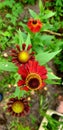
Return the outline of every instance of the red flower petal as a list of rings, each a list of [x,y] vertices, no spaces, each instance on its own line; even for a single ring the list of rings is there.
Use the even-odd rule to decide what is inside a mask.
[[[28,45],[27,50],[30,50],[32,47],[32,45]]]
[[[28,52],[32,47],[32,45],[28,45],[27,49],[26,46],[26,44],[24,43],[22,44],[22,48],[21,50],[19,45],[16,45],[16,50],[12,49],[11,52],[11,54],[10,54],[12,57],[12,62],[16,64],[18,66],[23,64],[26,64],[29,60],[33,60],[34,57],[32,57],[33,55],[33,51],[32,53]],[[24,63],[23,59],[22,62],[20,58],[19,60],[19,54],[21,58],[21,51],[22,52],[27,52],[29,54],[26,54],[26,56],[29,55],[29,57],[26,61],[25,59],[25,63]],[[24,59],[24,55],[22,58]],[[25,53],[22,53],[23,54]],[[26,60],[26,57],[25,58]],[[19,73],[19,72],[18,71],[18,73]]]
[[[27,74],[27,70],[25,69],[25,65],[23,65],[19,67],[18,72],[22,77],[22,78],[26,78]]]
[[[46,79],[47,79],[47,74],[46,76],[45,74],[41,76],[43,80]]]
[[[17,54],[16,53],[12,53],[11,56],[16,57],[17,57]]]
[[[17,51],[13,49],[12,50],[11,49],[12,53],[17,53]]]
[[[20,90],[22,90],[29,91],[28,87],[24,86],[25,87],[21,87]]]
[[[39,88],[41,89],[45,87],[46,83],[44,82],[42,82],[42,86]]]
[[[20,46],[18,45],[16,45],[17,50],[20,51]]]
[[[13,62],[17,63],[18,62],[17,57],[16,57],[12,59],[12,63]]]
[[[31,31],[35,33],[40,31],[40,28],[42,27],[38,26],[36,27],[31,29]]]
[[[22,49],[25,50],[26,44],[24,42],[22,45]]]
[[[41,76],[47,74],[47,71],[45,67],[43,66],[38,65],[37,67],[37,71],[40,75]]]
[[[36,72],[36,70],[38,62],[33,60],[32,62],[31,59],[28,63],[27,65],[26,63],[26,67],[29,69],[29,73],[32,72]]]
[[[23,116],[24,114],[24,116],[28,114],[29,110],[28,100],[25,98],[18,99],[18,97],[14,98],[10,98],[9,102],[7,103],[10,104],[10,105],[8,105],[7,110],[11,115],[19,117],[19,116]],[[14,106],[12,106],[16,101],[16,103],[19,102],[23,103],[24,107],[23,111],[20,112],[19,110],[19,113],[15,112],[12,107]],[[11,104],[11,100],[12,102],[13,100],[13,104]],[[16,109],[18,109],[17,107]],[[11,108],[10,106],[11,105]],[[19,105],[18,104],[18,106],[19,106]]]
[[[36,52],[31,52],[30,55],[34,55],[35,53]]]
[[[18,81],[18,86],[20,86],[24,85],[25,81],[21,80]]]
[[[18,80],[18,86],[25,85],[26,85],[26,79],[28,75],[28,74],[35,73],[39,75],[42,80],[42,87],[40,88],[43,88],[44,84],[45,86],[44,79],[47,79],[47,71],[45,67],[44,66],[40,66],[38,62],[34,60],[32,62],[31,59],[28,63],[19,67],[18,72],[21,76],[24,81],[23,84],[21,79],[20,83]],[[23,88],[20,89],[23,90],[27,90],[28,92],[28,88],[27,87],[23,87]],[[32,76],[32,78],[33,78],[33,77]]]
[[[29,19],[29,20],[27,24],[29,29],[34,33],[39,32],[42,26],[42,24],[40,20],[35,20],[33,18]]]

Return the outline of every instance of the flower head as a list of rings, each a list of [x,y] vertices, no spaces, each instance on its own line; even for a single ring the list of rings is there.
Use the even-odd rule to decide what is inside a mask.
[[[40,20],[38,20],[40,19],[36,20],[32,18],[30,18],[27,24],[28,27],[31,31],[32,32],[34,33],[39,32],[42,26],[42,24]]]
[[[33,57],[34,53],[34,52],[29,53],[31,52],[29,52],[32,47],[32,45],[28,45],[27,50],[26,48],[26,44],[24,44],[26,43],[22,44],[22,49],[21,51],[19,45],[16,45],[16,50],[12,49],[12,55],[11,53],[12,57],[12,62],[16,64],[18,66],[21,64],[25,64],[26,63],[30,60],[34,59],[34,55]]]
[[[9,112],[13,115],[18,117],[19,116],[24,116],[29,112],[29,108],[28,101],[26,98],[17,99],[19,98],[10,98],[9,102],[7,103],[8,107],[7,109],[8,111]]]
[[[44,81],[47,77],[47,71],[45,67],[44,66],[40,66],[38,62],[34,60],[35,61],[29,61],[28,64],[24,65],[26,66],[23,65],[19,67],[18,72],[21,76],[22,78],[23,79],[18,81],[18,86],[21,86],[20,89],[24,89],[27,90],[25,89],[36,90],[44,87],[45,83]]]

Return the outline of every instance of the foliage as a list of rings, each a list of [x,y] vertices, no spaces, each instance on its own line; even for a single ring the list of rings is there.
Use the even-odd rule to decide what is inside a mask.
[[[19,99],[25,95],[27,95],[27,92],[25,90],[21,90],[20,92],[20,90],[17,86],[13,95],[13,97],[18,97],[18,99]]]
[[[9,89],[8,86],[11,85],[11,86],[15,85],[15,82],[14,73],[10,73],[9,75],[9,72],[3,73],[5,72],[1,72],[0,75],[1,73],[2,77],[0,80],[0,92],[2,89],[3,93],[7,91]],[[4,90],[5,90],[5,91],[4,92]]]
[[[51,116],[50,115],[43,112],[42,111],[42,115],[45,116],[48,122],[48,123],[47,125],[44,121],[43,126],[45,129],[46,130],[50,130],[48,129],[55,130],[53,129],[57,130],[58,130],[58,129],[60,126],[61,124],[62,126],[61,130],[63,127],[62,123],[63,125],[63,121],[60,121]],[[60,117],[62,118],[61,115]],[[58,115],[57,114],[57,116],[58,116]]]
[[[7,62],[5,60],[1,62],[0,63],[0,70],[8,71],[15,72],[17,71],[17,68],[13,63]]]
[[[0,30],[1,28],[0,33],[0,45],[2,49],[2,50],[6,50],[4,49],[8,47],[6,46],[10,47],[11,44],[12,46],[12,38],[17,26],[18,26],[18,21],[17,23],[20,14],[21,14],[23,10],[23,6],[20,2],[18,3],[14,1],[16,0],[9,0],[11,1],[7,0],[2,1],[4,2],[0,2],[0,15],[1,13],[0,18]],[[3,12],[2,11],[4,11],[4,15]]]
[[[30,130],[30,128],[28,127],[22,127],[24,126],[20,124],[20,125],[17,126],[17,130],[22,130],[20,129],[25,130]]]
[[[40,64],[41,65],[46,65],[47,61],[48,63],[53,57],[54,59],[54,56],[58,54],[60,51],[60,50],[54,52],[48,53],[50,52],[46,52],[40,51],[40,48],[39,51],[41,53],[39,53],[35,55],[36,59]],[[8,62],[5,60],[2,61],[2,59],[0,63],[2,67],[0,67],[0,70],[6,71],[4,70],[9,71],[11,71],[16,72],[17,70],[17,68],[13,63],[9,62]],[[31,43],[30,35],[29,33],[25,39],[24,38],[23,34],[19,29],[18,33],[17,37],[18,35],[17,39],[18,37],[18,43],[20,46],[21,47],[22,47],[22,43],[26,43],[26,48],[29,44],[30,43]],[[50,75],[51,79],[52,78],[54,77]],[[55,76],[54,79],[56,79]],[[44,58],[41,58],[42,57]],[[48,58],[47,59],[47,57],[48,57]],[[4,62],[5,62],[5,63],[4,64]],[[50,73],[51,73],[51,72],[50,71]]]
[[[45,64],[50,60],[57,54],[61,51],[59,51],[55,52],[57,51],[51,53],[47,52],[42,52],[36,55],[36,58],[42,66],[43,65]],[[41,57],[42,57],[42,58],[41,59]]]
[[[16,43],[19,44],[20,48],[22,48],[22,43],[26,43],[26,47],[30,44],[32,44],[32,50],[36,52],[35,57],[41,65],[45,65],[61,51],[60,49],[60,45],[63,44],[63,43],[61,40],[59,41],[54,37],[56,36],[47,35],[49,34],[44,34],[44,31],[51,28],[52,26],[49,21],[50,21],[50,18],[54,16],[56,12],[50,11],[52,10],[46,9],[43,5],[43,3],[39,0],[39,10],[40,10],[39,14],[38,14],[32,10],[30,8],[29,10],[30,14],[33,18],[40,19],[43,23],[43,29],[42,27],[41,32],[36,33],[35,35],[31,32],[30,31],[27,26],[27,25],[23,24],[25,23],[20,22],[20,24],[24,29],[24,31],[28,32],[26,33],[22,32],[20,29],[15,32],[17,33],[13,34],[15,30],[15,26],[19,25],[16,22],[17,19],[19,14],[22,9],[21,3],[17,3],[13,0],[13,1],[11,0],[9,5],[9,1],[7,0],[7,1],[5,0],[2,5],[0,2],[0,7],[1,11],[3,8],[5,12],[6,6],[10,11],[10,12],[6,14],[5,15],[6,19],[4,20],[7,20],[8,19],[11,25],[13,24],[13,28],[12,26],[9,26],[7,28],[6,24],[3,23],[4,27],[8,29],[4,32],[2,31],[0,32],[1,34],[1,42],[0,44],[2,49],[5,50],[6,45],[7,46],[11,46],[13,43],[13,47]],[[13,75],[15,80],[15,82],[16,84],[19,78],[18,74],[17,76],[16,74],[17,68],[11,61],[11,60],[9,61],[3,58],[3,60],[1,57],[0,64],[0,71],[5,71],[14,72],[15,74]],[[53,74],[52,76],[51,73],[53,71],[49,71],[51,72],[48,72],[48,79],[49,77],[48,81],[45,82],[49,83],[47,82],[52,83],[50,82],[54,83],[50,80],[53,79],[59,79],[58,77]],[[18,97],[21,96],[19,89],[18,91],[16,90],[14,94],[14,96],[18,95]],[[1,16],[1,21],[0,21],[2,24],[2,18]],[[3,28],[1,24],[1,26],[1,31]],[[12,12],[11,14],[9,13]],[[54,48],[54,53],[53,51]],[[48,70],[48,65],[47,68]],[[41,58],[42,57],[44,58]],[[23,94],[22,95],[23,97]]]
[[[62,50],[60,54],[57,54],[59,55],[55,58],[54,63],[57,65],[58,71],[63,72],[63,53]]]
[[[31,129],[27,126],[25,127],[21,124],[16,121],[12,121],[10,126],[11,128],[11,130],[16,130],[14,129],[21,130],[21,129],[24,130],[29,130]]]
[[[52,100],[48,101],[49,99],[48,100],[45,96],[41,95],[40,98],[40,110],[39,108],[40,115],[44,118],[42,123],[42,127],[46,130],[50,130],[48,129],[55,130],[53,129],[58,130],[58,128],[62,127],[61,128],[62,130],[63,127],[63,116],[61,116],[57,114],[53,113],[52,116],[50,112],[52,112],[49,110],[48,110],[48,106],[51,101]],[[46,113],[46,111],[49,111],[50,114],[49,114]],[[57,95],[56,94],[56,96],[57,96]],[[60,118],[62,119],[59,119]],[[61,126],[60,127],[60,125],[61,125]]]
[[[53,59],[55,64],[57,64],[58,67],[61,72],[63,72],[63,39],[62,41],[63,34],[60,34],[59,30],[63,29],[62,28],[63,23],[62,18],[63,11],[62,8],[62,0],[59,1],[59,0],[54,1],[53,3],[48,1],[46,3],[45,1],[45,6],[42,2],[42,0],[39,0],[38,7],[39,5],[39,11],[37,14],[34,10],[30,9],[29,10],[29,15],[34,19],[38,19],[41,21],[42,25],[40,32],[35,33],[35,34],[30,31],[25,21],[23,22],[19,19],[20,15],[21,14],[23,10],[24,4],[35,4],[36,1],[34,0],[18,0],[20,1],[14,0],[5,0],[2,2],[0,2],[0,43],[0,55],[1,53],[0,60],[0,74],[3,75],[2,79],[0,82],[0,89],[2,88],[3,90],[8,89],[8,84],[11,84],[12,86],[16,85],[16,88],[15,86],[14,91],[11,87],[13,93],[8,97],[18,97],[19,99],[22,97],[30,95],[30,92],[27,92],[23,90],[20,90],[17,85],[18,80],[21,78],[18,74],[17,71],[18,71],[18,67],[12,63],[11,59],[11,55],[6,58],[2,56],[2,52],[3,54],[9,46],[10,50],[15,47],[16,44],[18,44],[21,50],[22,48],[22,44],[25,43],[26,45],[26,50],[29,44],[33,45],[31,50],[35,52],[34,57],[35,55],[35,59],[39,62],[40,65],[44,65],[47,69],[47,75],[48,79],[45,82],[48,84],[60,84],[60,78],[53,73],[52,68],[51,70],[48,66],[48,62]],[[49,129],[56,130],[58,125],[63,122],[59,122],[53,119],[47,115],[42,113],[42,104],[44,103],[43,101],[43,97],[41,97],[40,102],[40,104],[41,110],[39,110],[42,114],[42,116],[46,116],[49,122],[49,126],[51,126],[51,128]],[[29,127],[25,127],[21,124],[17,123],[15,126],[16,122],[11,122],[11,130],[16,130],[14,129],[21,130],[30,130],[30,128]],[[30,115],[30,120],[31,118],[33,124],[36,123],[36,117],[35,119],[33,115]],[[46,101],[45,102],[45,110],[48,107]],[[45,125],[45,130],[48,130]],[[7,72],[8,74],[8,75],[4,73]],[[51,9],[52,8],[54,9]],[[28,18],[27,19],[28,21]]]
[[[54,30],[57,31],[58,31],[59,28],[62,28],[63,21],[62,20],[62,16],[63,12],[62,7],[62,0],[58,1],[60,0],[57,0],[53,2],[46,1],[48,2],[45,2],[45,7],[48,8],[53,8],[55,10],[53,11],[57,11],[56,12],[55,16],[51,19],[51,22],[54,26]]]
[[[28,3],[26,4],[30,4],[34,5],[35,4],[35,0],[22,0],[20,1],[24,4]]]
[[[58,1],[60,0],[55,0],[57,1],[52,2],[54,3],[50,2],[51,3],[47,2],[45,3],[45,7],[51,8],[51,7],[55,10],[53,11],[57,11],[56,12],[55,16],[51,19],[51,23],[53,23],[54,27],[54,31],[56,31],[61,32],[59,31],[63,32],[62,30],[63,30],[62,28],[63,24],[62,17],[63,13],[62,6],[63,8],[62,0]],[[63,62],[62,54],[63,56],[62,52],[62,50],[60,54],[58,54],[58,55],[55,59],[54,61],[57,66],[57,69],[61,72],[63,72],[63,65],[62,60]],[[60,47],[60,49],[61,47],[63,51],[63,41],[62,39],[61,41],[62,37],[58,40],[57,41],[57,42],[54,46],[59,47],[58,46],[59,44]],[[55,45],[57,44],[57,46]],[[54,48],[55,47],[53,47],[53,48]]]

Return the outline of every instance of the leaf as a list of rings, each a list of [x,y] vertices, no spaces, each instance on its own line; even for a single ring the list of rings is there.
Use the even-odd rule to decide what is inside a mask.
[[[24,126],[18,125],[18,130],[22,130],[20,129],[24,130],[23,127]]]
[[[20,29],[19,28],[18,34],[19,38],[19,42],[20,48],[23,46],[21,46],[24,42],[23,35]]]
[[[47,77],[48,75],[48,79],[61,79],[59,77],[53,74],[53,72],[48,72]]]
[[[42,65],[46,64],[48,62],[56,56],[61,50],[58,51],[49,53],[50,52],[46,52],[38,53],[36,56],[36,60],[38,60],[38,62]]]
[[[6,37],[10,37],[11,35],[12,34],[8,31],[4,31],[6,32],[2,32],[2,35]]]
[[[55,81],[51,79],[47,79],[46,81],[45,79],[46,84],[60,84],[59,80]]]
[[[39,0],[39,5],[40,13],[43,13],[44,12],[44,8],[43,4],[41,0]]]
[[[51,35],[47,35],[45,34],[39,37],[43,44],[44,45],[49,46],[54,38],[55,37]],[[47,41],[48,41],[48,42],[47,43]]]
[[[62,0],[59,1],[59,0],[56,1],[56,6],[60,6],[58,7],[62,6]]]
[[[30,15],[35,19],[39,18],[38,17],[37,12],[36,14],[33,10],[29,9]]]
[[[26,46],[29,46],[27,45],[31,44],[30,36],[29,32],[28,34],[25,44],[26,42]]]
[[[43,104],[44,98],[42,94],[40,97],[40,106],[44,105]]]
[[[16,87],[16,89],[14,93],[14,97],[18,97],[19,99],[24,96],[25,93],[26,95],[26,91],[24,90],[20,90],[19,87]]]
[[[5,17],[8,18],[12,19],[10,18],[12,17],[11,14],[7,13]]]
[[[49,11],[51,10],[46,10],[44,15],[43,18],[43,19],[47,19],[55,15],[55,12]]]
[[[4,3],[0,2],[0,9],[4,8],[5,6],[4,2],[2,2]]]
[[[31,32],[27,26],[28,25],[23,24],[25,23],[20,22],[19,25],[23,27],[25,31],[29,32],[30,34]]]
[[[0,61],[0,70],[4,71],[8,71],[15,72],[17,71],[17,68],[13,63],[5,61]]]
[[[21,78],[21,76],[17,73],[16,72],[13,76],[15,80],[15,84],[17,84],[18,80],[22,79]]]
[[[18,126],[17,130],[30,130],[30,129],[27,125],[25,128],[22,124],[18,124]]]

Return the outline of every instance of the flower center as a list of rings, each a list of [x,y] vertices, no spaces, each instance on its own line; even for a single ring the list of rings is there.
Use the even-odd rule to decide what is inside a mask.
[[[16,113],[21,113],[24,109],[24,105],[21,101],[17,101],[15,102],[14,102],[12,106],[12,110]]]
[[[37,20],[33,20],[33,23],[34,25],[37,24]]]
[[[23,63],[25,63],[29,60],[29,56],[30,57],[28,52],[26,51],[22,51],[18,53],[18,60]]]
[[[32,90],[36,90],[40,88],[42,84],[42,80],[40,76],[38,74],[34,73],[30,73],[27,77],[26,80],[26,84],[28,88]]]

